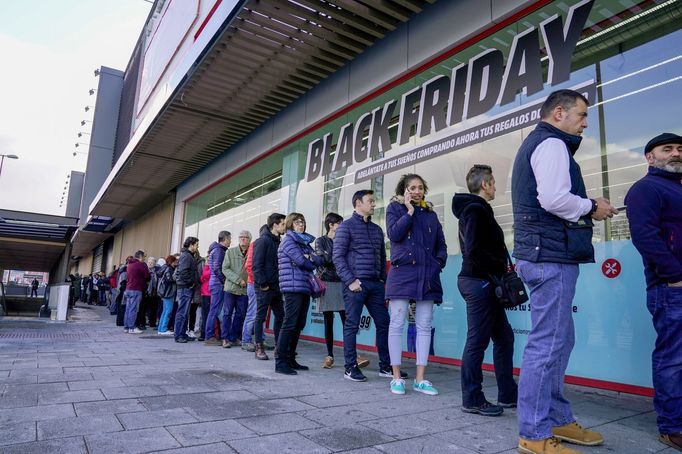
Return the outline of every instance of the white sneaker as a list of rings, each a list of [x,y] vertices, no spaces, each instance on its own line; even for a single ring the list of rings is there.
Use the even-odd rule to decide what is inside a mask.
[[[129,333],[132,334],[139,334],[143,333],[143,331],[137,328],[136,328],[129,330]]]
[[[189,330],[187,333],[188,337],[192,338],[196,338],[195,334],[193,330]]]
[[[129,334],[131,330],[127,329],[124,329],[124,333],[128,334],[128,332]]]
[[[162,332],[158,332],[158,335],[167,336],[173,335],[173,333],[169,331],[164,331]]]

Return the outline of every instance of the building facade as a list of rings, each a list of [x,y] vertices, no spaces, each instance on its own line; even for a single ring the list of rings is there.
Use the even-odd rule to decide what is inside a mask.
[[[223,119],[224,150],[208,155],[187,155],[190,141],[153,132],[161,121],[173,122],[172,108],[189,110],[201,84],[219,94],[232,80],[217,71],[209,84],[215,46],[242,34],[266,18],[274,25],[261,27],[261,34],[278,32],[278,8],[256,10],[250,2],[213,2],[214,9],[201,13],[189,30],[215,30],[199,44],[202,31],[184,54],[196,64],[185,73],[183,59],[167,66],[179,73],[161,73],[160,80],[167,76],[165,97],[158,94],[159,83],[137,91],[147,97],[138,111],[146,114],[134,121],[130,141],[90,209],[90,214],[133,219],[121,232],[131,238],[118,256],[122,257],[142,247],[151,227],[132,229],[148,211],[169,205],[168,253],[178,251],[184,236],[198,236],[203,255],[220,230],[249,230],[255,237],[270,213],[302,212],[308,221],[308,231],[315,236],[323,234],[322,220],[329,211],[350,216],[352,193],[361,188],[373,188],[379,204],[373,220],[384,227],[384,210],[402,173],[419,173],[429,184],[427,199],[433,203],[445,230],[449,258],[441,277],[444,288],[444,302],[434,310],[433,360],[457,365],[466,339],[466,310],[456,285],[461,262],[457,224],[449,206],[454,193],[466,191],[465,175],[474,163],[492,165],[498,193],[491,205],[512,249],[511,170],[517,149],[538,121],[539,107],[550,92],[563,87],[582,91],[590,101],[588,126],[576,157],[584,175],[589,197],[607,197],[622,213],[596,226],[593,238],[597,262],[582,267],[574,307],[576,344],[567,374],[573,383],[646,395],[651,395],[650,355],[655,336],[645,304],[645,287],[641,259],[630,240],[623,199],[629,187],[647,171],[642,148],[650,138],[664,131],[682,133],[676,108],[682,91],[682,1],[627,0],[491,1],[425,1],[346,62],[273,112],[251,109],[251,117],[263,116],[255,127],[233,119],[233,105],[227,102],[202,111],[205,121],[196,127],[197,134],[210,124],[209,112]],[[121,171],[149,141],[170,144],[189,158],[182,175],[169,167],[180,154],[166,157],[147,174],[150,178],[165,170],[171,177],[156,197],[143,196],[127,211],[115,206],[114,192],[123,190]],[[519,366],[530,324],[530,307],[524,305],[507,313],[516,336],[514,363]],[[365,25],[370,36],[390,14],[376,10],[361,24],[360,12],[346,11],[346,24]],[[304,335],[313,340],[324,338],[321,317],[313,303]],[[372,319],[365,312],[358,344],[374,345]],[[252,86],[269,79],[267,64],[252,72]],[[404,342],[408,353],[413,342],[409,329]],[[212,149],[216,141],[205,144],[204,150]],[[340,324],[334,332],[341,341]],[[485,362],[493,363],[490,351]],[[310,60],[300,62],[308,69]]]

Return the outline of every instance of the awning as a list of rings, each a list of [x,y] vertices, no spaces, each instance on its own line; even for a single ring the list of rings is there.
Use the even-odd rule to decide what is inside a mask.
[[[76,218],[6,210],[0,210],[0,269],[10,269],[49,272],[57,262],[73,234],[78,227]]]
[[[170,191],[263,123],[401,24],[434,0],[333,0],[249,0],[225,27],[218,38],[172,95],[164,108],[137,142],[128,144],[132,151],[123,156],[108,179],[109,184],[101,190],[91,207],[90,214],[132,220],[137,218],[165,197]]]

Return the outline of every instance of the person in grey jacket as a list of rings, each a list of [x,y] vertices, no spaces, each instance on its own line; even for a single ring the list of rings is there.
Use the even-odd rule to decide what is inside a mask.
[[[248,298],[246,294],[247,276],[245,264],[251,238],[251,233],[245,230],[239,234],[237,247],[231,248],[226,252],[222,265],[222,272],[225,277],[224,292],[223,317],[222,323],[226,334],[222,341],[222,347],[227,348],[240,345],[241,333],[248,303]]]

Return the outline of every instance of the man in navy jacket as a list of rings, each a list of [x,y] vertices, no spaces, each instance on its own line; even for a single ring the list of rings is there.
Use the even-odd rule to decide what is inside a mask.
[[[379,356],[379,375],[392,377],[388,347],[388,329],[390,318],[385,304],[386,256],[384,241],[384,233],[381,227],[371,221],[371,216],[374,212],[376,204],[372,190],[359,190],[353,196],[354,213],[339,226],[335,237],[332,259],[343,285],[343,294],[345,305],[346,319],[343,330],[344,334],[345,378],[354,381],[367,381],[357,364],[356,338],[363,306],[367,307],[369,313],[374,320],[376,332],[376,344]]]
[[[661,442],[682,451],[682,144],[682,136],[670,133],[664,133],[649,141],[644,148],[645,156],[649,166],[647,174],[630,188],[625,199],[633,244],[643,257],[647,287],[647,307],[652,315],[657,337],[652,357],[653,383],[655,391],[654,406],[658,414],[657,421]]]

